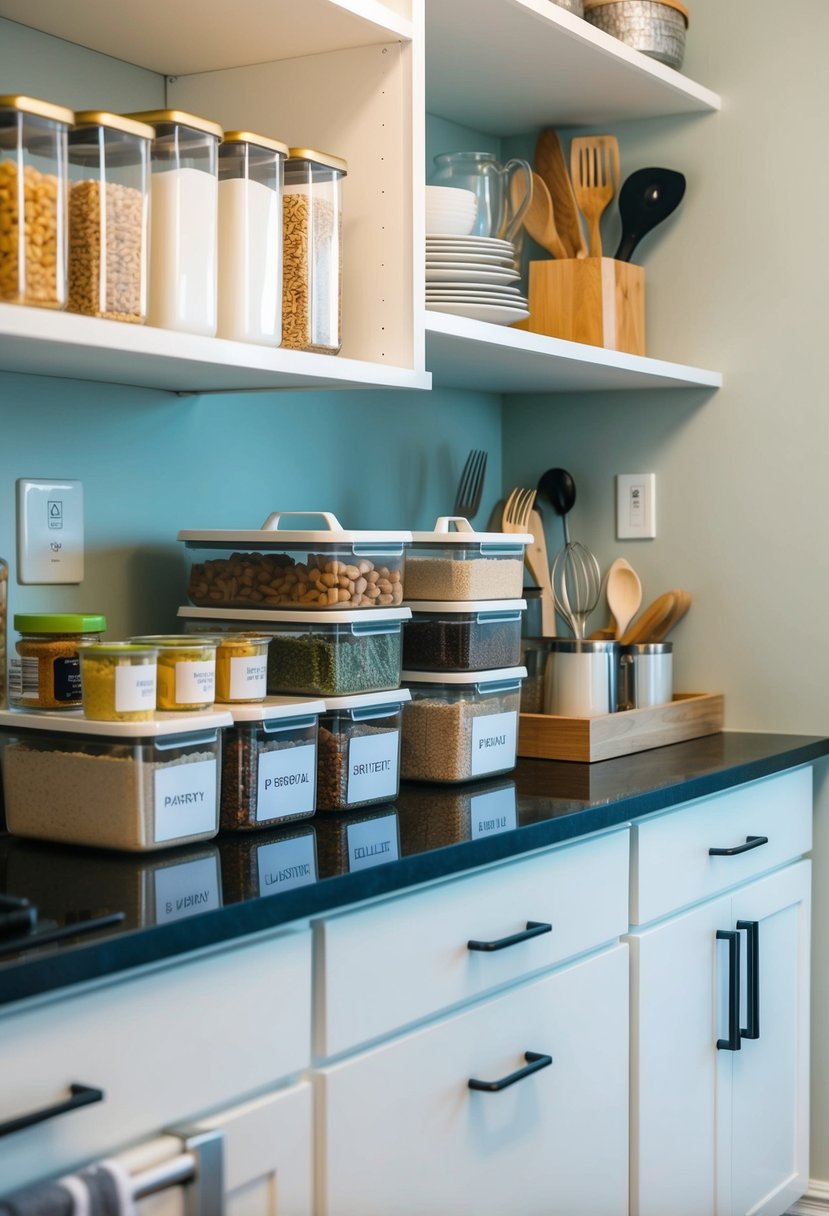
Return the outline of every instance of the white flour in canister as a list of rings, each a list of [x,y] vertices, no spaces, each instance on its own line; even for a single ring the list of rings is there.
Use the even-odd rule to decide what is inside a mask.
[[[277,192],[264,184],[247,178],[229,178],[219,183],[219,255],[218,333],[221,337],[244,341],[279,345],[281,341],[282,317],[281,220],[280,198]]]
[[[217,237],[218,183],[216,177],[204,171],[186,167],[151,173],[149,325],[212,336],[217,333]]]

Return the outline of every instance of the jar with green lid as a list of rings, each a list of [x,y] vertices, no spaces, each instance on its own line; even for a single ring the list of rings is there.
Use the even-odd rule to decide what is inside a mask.
[[[80,649],[84,717],[99,721],[151,721],[156,707],[156,672],[157,650],[152,647],[123,642],[84,644]]]
[[[16,655],[9,662],[8,696],[11,706],[34,709],[72,709],[82,705],[82,697],[79,649],[81,644],[98,642],[106,628],[106,618],[102,615],[77,613],[55,614],[27,614],[15,614],[12,623],[21,636],[15,645]]]
[[[216,661],[217,640],[214,636],[160,635],[145,635],[131,638],[132,643],[153,646],[157,651],[157,692],[156,709],[168,711],[186,711],[208,709],[215,703]]]

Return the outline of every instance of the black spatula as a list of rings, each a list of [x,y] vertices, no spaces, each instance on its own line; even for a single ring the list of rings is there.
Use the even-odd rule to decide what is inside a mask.
[[[632,255],[640,240],[674,211],[683,198],[686,182],[683,173],[663,168],[645,168],[634,172],[624,181],[619,194],[619,207],[623,228],[621,240],[615,255],[616,260],[631,261]]]

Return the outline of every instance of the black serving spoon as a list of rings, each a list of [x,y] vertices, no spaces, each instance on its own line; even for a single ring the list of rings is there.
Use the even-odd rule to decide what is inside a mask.
[[[629,262],[636,247],[643,237],[672,213],[682,200],[685,191],[686,181],[683,173],[663,168],[644,168],[634,172],[624,181],[619,194],[619,207],[623,228],[621,240],[615,255],[616,260]]]
[[[566,530],[566,516],[573,507],[576,497],[576,489],[574,479],[568,471],[560,468],[552,468],[543,473],[538,482],[537,487],[538,494],[552,506],[557,515],[561,516],[565,522]]]

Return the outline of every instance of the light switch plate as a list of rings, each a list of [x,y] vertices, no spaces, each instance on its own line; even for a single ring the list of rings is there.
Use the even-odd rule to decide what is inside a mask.
[[[74,480],[51,480],[17,479],[17,579],[19,584],[77,584],[82,582],[84,573],[84,523],[82,482]]]
[[[650,539],[656,537],[655,476],[652,472],[639,474],[617,474],[617,539]]]

